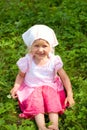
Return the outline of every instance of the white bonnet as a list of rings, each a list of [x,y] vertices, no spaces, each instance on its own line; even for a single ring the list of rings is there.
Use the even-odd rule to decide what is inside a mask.
[[[57,46],[59,44],[57,40],[56,36],[53,30],[54,29],[52,29],[45,25],[35,25],[33,26],[27,30],[27,31],[22,34],[22,39],[23,37],[24,42],[28,47],[32,45],[32,44],[35,40],[40,39],[40,38],[45,40],[48,41],[49,44],[53,47]]]

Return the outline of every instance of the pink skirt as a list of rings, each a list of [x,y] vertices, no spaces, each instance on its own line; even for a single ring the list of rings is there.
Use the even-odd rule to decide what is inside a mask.
[[[51,113],[51,112],[62,114],[66,108],[65,104],[64,104],[66,96],[66,94],[64,90],[64,89],[60,91],[57,91],[52,88],[53,87],[46,86],[42,86],[35,89],[33,91],[33,88],[30,94],[30,90],[29,92],[30,88],[24,84],[23,84],[18,91],[18,99],[20,108],[22,112],[23,113],[19,114],[19,117],[24,118],[34,118],[35,116],[36,115],[40,113],[44,113],[43,114],[47,113]],[[22,99],[20,99],[20,96],[22,96]]]

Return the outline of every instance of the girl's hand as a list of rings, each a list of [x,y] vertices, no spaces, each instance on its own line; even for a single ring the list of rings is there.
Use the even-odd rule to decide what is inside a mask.
[[[10,94],[11,92],[11,97],[14,99],[18,98],[17,97],[17,92],[16,94],[17,91],[14,87],[12,90],[11,88]]]
[[[67,96],[65,100],[65,103],[66,107],[68,103],[70,108],[71,107],[74,106],[75,102],[72,96]]]

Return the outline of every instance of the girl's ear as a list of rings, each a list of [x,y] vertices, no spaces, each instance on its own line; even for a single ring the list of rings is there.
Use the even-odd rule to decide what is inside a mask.
[[[27,52],[30,53],[31,53],[31,49],[30,45],[27,49]]]
[[[53,47],[51,47],[51,53],[54,54],[55,54],[55,48]]]

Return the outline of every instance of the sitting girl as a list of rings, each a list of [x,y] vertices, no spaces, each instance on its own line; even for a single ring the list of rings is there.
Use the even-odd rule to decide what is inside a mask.
[[[23,39],[29,50],[29,53],[24,56],[17,61],[17,64],[19,68],[19,72],[17,76],[15,81],[14,86],[11,90],[11,95],[14,99],[18,98],[20,108],[22,112],[22,113],[18,115],[22,118],[34,118],[38,127],[38,130],[59,130],[58,125],[58,114],[63,113],[67,105],[72,106],[74,105],[74,102],[72,89],[71,84],[69,78],[63,68],[63,63],[59,55],[54,55],[54,47],[58,45],[58,42],[54,32],[52,29],[45,25],[34,25],[27,31],[22,35]],[[45,113],[49,115],[49,120],[52,124],[47,127],[46,127],[44,115]]]

